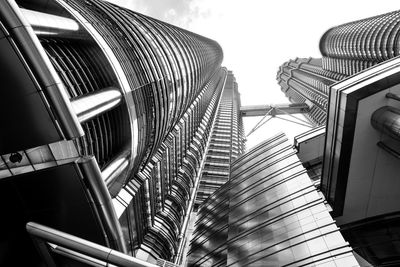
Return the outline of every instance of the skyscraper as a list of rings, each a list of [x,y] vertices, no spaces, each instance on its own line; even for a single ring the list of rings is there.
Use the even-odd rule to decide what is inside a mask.
[[[229,71],[225,87],[223,92],[214,127],[211,134],[210,144],[208,148],[204,168],[201,175],[200,183],[196,198],[196,206],[200,205],[207,198],[217,189],[226,182],[228,182],[231,162],[244,152],[244,146],[243,125],[242,118],[239,111],[240,103],[240,95],[238,91],[238,87],[233,74]]]
[[[298,59],[288,61],[281,66],[277,74],[277,79],[281,89],[292,103],[306,103],[310,110],[304,114],[309,121],[319,126],[324,125],[326,121],[326,112],[328,104],[329,87],[339,80],[343,79],[345,75],[329,71],[322,68],[322,60],[313,58],[305,59]]]
[[[320,124],[326,124],[325,148],[320,158],[322,165],[320,188],[332,208],[332,214],[346,239],[358,254],[365,258],[372,264],[382,266],[399,264],[398,227],[400,206],[398,205],[400,196],[396,190],[399,165],[398,125],[400,120],[399,91],[399,62],[396,57],[400,54],[400,50],[397,44],[399,33],[400,11],[394,11],[389,13],[348,23],[331,28],[320,39],[320,49],[323,59],[296,59],[283,64],[278,73],[278,80],[283,91],[295,102],[310,102],[310,117],[315,117],[312,107],[320,102],[328,108],[319,108],[325,118]]]
[[[318,125],[324,125],[326,121],[327,102],[329,93],[329,87],[335,83],[368,68],[384,61],[398,56],[400,52],[397,45],[397,36],[399,30],[397,26],[400,19],[400,11],[395,11],[388,13],[356,21],[333,27],[325,32],[320,40],[319,46],[322,58],[297,59],[286,62],[280,67],[277,76],[278,83],[281,87],[281,89],[292,103],[308,103],[310,110],[306,117]]]
[[[235,161],[231,167],[231,179],[200,206],[188,258],[190,266],[360,266],[398,266],[400,262],[399,232],[400,212],[398,181],[400,150],[400,60],[396,57],[400,52],[397,41],[399,35],[400,15],[398,11],[337,26],[327,31],[321,38],[320,47],[323,59],[295,59],[284,63],[278,71],[277,79],[282,90],[292,103],[307,103],[308,109],[307,119],[320,126],[296,137],[293,150],[284,135],[279,135],[264,142]]]
[[[0,136],[0,183],[2,210],[8,216],[0,222],[2,248],[0,265],[14,264],[21,265],[27,260],[33,265],[40,265],[41,260],[24,228],[27,221],[33,221],[154,263],[159,258],[170,260],[176,258],[183,245],[187,225],[205,162],[212,167],[225,167],[206,159],[208,148],[211,160],[225,144],[225,132],[230,123],[235,125],[228,138],[231,145],[229,159],[241,153],[243,149],[242,126],[238,111],[240,102],[233,74],[220,66],[223,58],[222,49],[215,41],[157,20],[99,0],[53,1],[8,0],[0,2],[0,40],[2,92],[1,108],[5,118]],[[18,257],[21,250],[27,254],[25,258]]]
[[[231,179],[209,198],[200,207],[188,257],[188,266],[350,266],[358,266],[351,249],[340,233],[327,208],[297,156],[291,144],[283,133],[261,143],[234,161],[231,167]]]

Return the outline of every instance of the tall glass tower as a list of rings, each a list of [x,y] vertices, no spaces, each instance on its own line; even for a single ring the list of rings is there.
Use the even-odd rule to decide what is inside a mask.
[[[307,119],[319,126],[294,138],[294,147],[282,133],[263,142],[235,160],[230,167],[230,180],[212,194],[199,208],[188,255],[187,266],[398,266],[400,262],[399,230],[400,220],[400,199],[398,174],[400,170],[400,49],[398,44],[400,33],[400,11],[389,13],[333,27],[322,36],[320,43],[322,58],[297,59],[286,62],[279,68],[277,79],[282,90],[293,103],[305,103],[308,107]]]
[[[389,13],[347,23],[333,27],[325,32],[320,40],[319,46],[322,57],[318,59],[314,58],[297,58],[284,63],[279,69],[277,76],[278,83],[281,87],[281,89],[292,103],[307,103],[309,107],[309,112],[305,115],[309,120],[317,125],[325,125],[327,117],[326,114],[328,104],[329,88],[337,82],[377,64],[398,56],[400,52],[397,45],[399,28],[400,11],[394,11]]]
[[[244,152],[244,135],[242,118],[240,114],[240,95],[238,91],[238,86],[232,73],[229,71],[219,107],[217,113],[216,120],[211,135],[210,144],[208,148],[204,167],[201,176],[200,183],[196,198],[196,207],[202,203],[216,190],[228,181],[231,163],[240,155]]]
[[[319,43],[322,59],[297,59],[288,61],[280,67],[277,79],[282,89],[292,102],[308,103],[309,109],[308,118],[320,125],[326,125],[326,131],[321,152],[318,157],[306,164],[309,171],[319,169],[317,176],[321,176],[319,187],[332,209],[331,214],[341,228],[341,232],[356,252],[372,264],[378,266],[398,265],[400,261],[398,239],[393,233],[398,232],[400,208],[399,202],[400,196],[395,188],[397,183],[397,174],[399,170],[400,146],[399,128],[400,122],[399,59],[400,11],[388,13],[340,25],[331,28],[324,33]]]
[[[225,168],[229,163],[220,163],[219,153],[229,144],[229,160],[243,152],[242,125],[239,112],[240,100],[233,74],[221,66],[223,55],[221,47],[214,41],[191,32],[100,0],[46,1],[11,0],[0,2],[0,43],[2,91],[0,107],[5,117],[0,135],[0,194],[4,218],[0,223],[2,247],[0,265],[21,265],[28,260],[31,266],[39,266],[43,260],[37,252],[25,229],[26,222],[32,221],[151,262],[159,259],[174,260],[184,245],[185,233],[198,188],[206,184],[199,179],[206,177],[203,168]],[[66,260],[55,257],[60,267]],[[19,257],[21,251],[26,252],[26,258]]]

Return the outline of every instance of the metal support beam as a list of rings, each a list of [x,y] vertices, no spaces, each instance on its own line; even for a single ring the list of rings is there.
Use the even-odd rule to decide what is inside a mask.
[[[280,117],[274,117],[276,118],[287,121],[293,123],[307,127],[311,128],[315,127],[309,124],[305,124],[300,122],[294,121],[296,120],[291,120],[286,118]]]
[[[280,115],[287,115],[295,119],[296,120],[297,120],[309,125],[309,127],[313,127],[315,125],[312,125],[309,121],[305,120],[302,119],[295,116],[290,113],[286,112],[285,110],[281,110],[277,108],[276,109],[276,110],[281,111],[284,113]]]
[[[111,109],[120,104],[122,99],[122,95],[118,88],[112,87],[108,87],[79,97],[72,99],[71,100],[72,107],[76,114],[80,123],[82,123],[95,117],[106,111]]]
[[[114,266],[129,267],[133,266],[140,267],[157,267],[157,266],[127,255],[120,252],[100,245],[78,237],[57,230],[34,222],[29,222],[26,226],[27,231],[33,238],[36,243],[40,253],[48,266],[56,266],[53,258],[50,252],[93,266]]]
[[[309,106],[305,103],[295,103],[293,104],[288,104],[266,105],[261,105],[243,106],[240,108],[240,112],[243,117],[263,116],[267,114],[267,112],[271,109],[273,109],[273,115],[290,114],[306,113],[309,109]]]
[[[27,20],[34,30],[36,34],[41,35],[41,34],[48,35],[56,35],[64,31],[75,32],[79,30],[79,25],[76,21],[72,19],[54,15],[36,11],[20,8],[23,15]]]
[[[127,254],[127,249],[125,243],[120,223],[117,216],[108,190],[102,178],[102,175],[94,156],[83,157],[78,160],[77,163],[79,167],[86,185],[93,199],[94,205],[98,213],[106,235],[111,247],[121,251]]]
[[[13,42],[17,44],[25,63],[34,73],[35,78],[41,86],[40,90],[44,92],[46,100],[48,101],[61,128],[61,133],[65,139],[72,139],[84,135],[84,132],[78,120],[74,114],[63,84],[59,76],[50,61],[29,23],[24,16],[15,1],[0,1],[0,17],[2,17],[2,22],[12,38]]]
[[[270,108],[269,112],[268,110],[267,112],[263,117],[253,128],[247,135],[246,137],[247,137],[263,125],[267,122],[272,118],[274,117],[274,115],[270,115],[272,116],[268,118],[263,122],[263,121],[273,110],[273,108]]]
[[[278,118],[298,124],[304,126],[311,127],[315,127],[310,122],[297,117],[291,114],[305,113],[309,111],[309,107],[307,103],[297,103],[293,104],[281,104],[272,106],[270,105],[245,106],[240,108],[241,115],[245,117],[258,116],[263,116],[262,118],[247,135],[246,138],[266,123],[273,118]],[[278,115],[287,115],[296,120],[285,119],[277,116]],[[264,120],[267,116],[271,116],[265,120]]]

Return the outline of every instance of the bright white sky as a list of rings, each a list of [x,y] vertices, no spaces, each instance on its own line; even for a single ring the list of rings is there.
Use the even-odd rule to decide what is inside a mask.
[[[286,61],[298,57],[320,57],[319,40],[323,33],[331,27],[348,22],[392,11],[399,9],[400,2],[393,0],[372,1],[368,0],[339,0],[333,1],[309,0],[288,0],[284,1],[254,0],[109,0],[109,1],[189,30],[215,40],[222,46],[224,53],[224,60],[223,65],[234,72],[239,88],[243,105],[284,103],[288,102],[276,82],[276,74],[279,66]],[[247,147],[249,148],[280,131],[286,132],[291,138],[308,128],[277,119],[273,119],[266,124],[248,138]],[[245,129],[248,133],[261,118],[246,118],[245,123]]]

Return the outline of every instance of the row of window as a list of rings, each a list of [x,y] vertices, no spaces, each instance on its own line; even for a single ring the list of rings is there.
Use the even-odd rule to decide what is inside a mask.
[[[325,264],[335,266],[356,266],[357,262],[351,253],[351,249],[341,235],[323,202],[284,135],[280,135],[264,142],[235,162],[232,166],[236,171],[229,182],[208,199],[198,212],[199,219],[197,220],[188,256],[188,266],[296,266]],[[268,160],[261,162],[260,160],[265,158]]]
[[[225,70],[221,69],[203,89],[191,106],[187,110],[180,122],[168,136],[161,147],[139,175],[145,179],[144,190],[147,196],[140,211],[148,218],[145,232],[140,233],[143,239],[141,248],[156,258],[170,259],[175,252],[179,234],[194,181],[200,166],[200,160],[204,154],[207,141],[210,135],[211,123],[217,108],[218,98],[221,93],[223,81],[225,77]],[[135,181],[131,181],[126,188],[132,188]],[[158,245],[153,247],[153,243]]]

